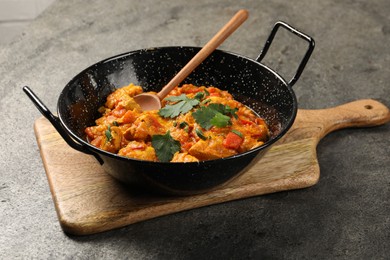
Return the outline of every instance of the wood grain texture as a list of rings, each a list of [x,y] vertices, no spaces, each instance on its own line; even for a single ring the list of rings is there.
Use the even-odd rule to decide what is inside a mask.
[[[368,99],[353,102],[333,108],[320,110],[299,110],[294,124],[287,134],[273,146],[263,158],[242,175],[224,186],[205,194],[186,197],[178,197],[158,196],[127,188],[104,172],[97,161],[91,156],[79,152],[69,147],[45,118],[40,118],[36,120],[34,127],[41,155],[59,220],[62,227],[65,232],[77,235],[87,235],[125,226],[133,223],[169,214],[200,207],[275,192],[310,187],[318,182],[320,175],[316,151],[317,145],[321,138],[330,132],[341,128],[373,126],[383,124],[390,120],[390,112],[388,108],[377,101]]]

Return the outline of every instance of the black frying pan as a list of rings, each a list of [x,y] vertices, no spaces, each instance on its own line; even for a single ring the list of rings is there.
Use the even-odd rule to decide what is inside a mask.
[[[221,159],[187,163],[170,163],[154,162],[127,158],[101,150],[89,144],[86,139],[84,129],[88,126],[95,125],[94,120],[99,117],[98,108],[103,105],[108,94],[118,88],[131,83],[141,85],[145,91],[158,91],[201,49],[196,47],[169,47],[153,48],[134,51],[115,56],[99,62],[82,71],[67,84],[61,93],[58,100],[58,117],[52,114],[33,92],[27,87],[22,88],[39,110],[52,124],[68,144],[75,149],[84,153],[92,155],[97,159],[108,174],[125,183],[153,191],[184,195],[205,192],[227,182],[237,176],[253,163],[257,161],[267,150],[273,144],[286,133],[293,123],[297,112],[297,101],[292,87],[299,78],[314,48],[314,39],[283,22],[277,22],[274,27],[261,53],[255,60],[225,51],[217,50],[200,65],[183,83],[191,83],[195,85],[214,86],[229,91],[236,99],[249,107],[266,120],[272,132],[271,139],[262,146],[241,154]],[[288,82],[271,69],[260,63],[266,54],[279,27],[284,28],[308,42],[309,46],[293,78]]]

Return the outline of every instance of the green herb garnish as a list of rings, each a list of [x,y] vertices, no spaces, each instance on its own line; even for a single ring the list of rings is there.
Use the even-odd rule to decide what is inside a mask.
[[[108,142],[111,142],[112,138],[113,138],[111,133],[111,129],[110,125],[108,125],[108,129],[105,131],[105,135],[107,139]]]
[[[206,99],[202,101],[201,104],[201,105],[205,105],[210,102],[211,102],[211,99]]]
[[[184,129],[188,134],[189,130],[189,124],[186,122],[185,121],[181,122],[178,126],[180,129]]]
[[[199,92],[197,93],[196,93],[194,97],[195,99],[200,100],[204,98],[207,94],[208,93]]]
[[[164,135],[153,135],[152,138],[152,146],[155,150],[157,158],[162,162],[169,162],[172,160],[173,156],[175,153],[180,151],[181,147],[180,142],[172,138],[171,134],[170,136],[170,131],[169,131]]]
[[[207,140],[207,138],[202,131],[198,128],[196,128],[195,131],[198,137],[202,139],[203,140]]]
[[[184,94],[183,94],[179,96],[171,96],[164,99],[166,100],[173,103],[174,104],[169,104],[159,110],[159,115],[166,118],[168,117],[172,118],[177,117],[180,113],[185,114],[200,103],[200,97],[195,96],[194,98],[189,98]]]
[[[232,108],[226,105],[213,103],[207,106],[203,106],[199,108],[199,109],[192,113],[192,115],[198,124],[204,129],[209,130],[213,126],[221,127],[225,127],[231,124],[231,120],[230,116],[237,118],[236,111],[239,109],[235,108]]]
[[[187,122],[184,121],[179,124],[179,128],[183,129],[184,128],[189,126]]]
[[[235,131],[234,129],[230,131],[234,133],[237,135],[242,138],[243,138],[243,135],[240,131],[236,130]]]
[[[231,125],[231,121],[229,116],[223,115],[223,114],[218,112],[210,121],[211,124],[217,127],[225,127],[229,125]]]

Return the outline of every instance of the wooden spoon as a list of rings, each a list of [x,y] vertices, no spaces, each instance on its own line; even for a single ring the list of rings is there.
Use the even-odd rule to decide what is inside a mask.
[[[248,18],[248,10],[239,10],[234,16],[194,57],[182,68],[179,72],[159,93],[155,94],[147,93],[143,93],[134,97],[135,101],[140,105],[143,111],[157,110],[161,108],[161,102],[169,92],[185,79],[196,67],[200,64],[228,37]]]

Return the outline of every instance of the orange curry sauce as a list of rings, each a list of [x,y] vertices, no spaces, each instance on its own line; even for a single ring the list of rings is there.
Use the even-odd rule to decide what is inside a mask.
[[[173,162],[190,162],[215,159],[236,155],[262,145],[269,137],[269,131],[265,121],[243,104],[233,99],[231,94],[215,87],[195,86],[191,84],[185,84],[172,90],[162,103],[163,108],[159,110],[149,111],[143,111],[132,97],[142,93],[142,87],[131,84],[116,90],[108,96],[105,105],[98,110],[103,115],[95,121],[97,125],[88,127],[84,130],[91,144],[103,150],[123,156],[142,160],[161,161],[159,154],[165,151],[157,151],[152,142],[155,137],[162,136],[168,137],[174,144],[175,149],[166,161]],[[174,109],[181,111],[177,101],[169,101],[172,96],[182,96],[193,105],[188,112],[182,112],[176,116],[164,116],[162,109]],[[210,110],[213,106],[220,106],[220,113]],[[168,141],[162,146],[169,145]]]

